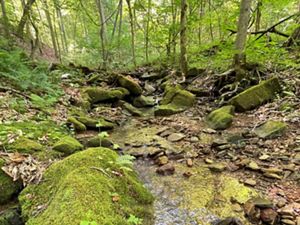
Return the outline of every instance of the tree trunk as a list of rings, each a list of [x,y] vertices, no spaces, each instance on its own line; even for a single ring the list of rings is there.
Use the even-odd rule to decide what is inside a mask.
[[[128,6],[130,22],[131,32],[131,43],[132,51],[133,63],[136,68],[136,64],[135,47],[135,28],[134,23],[133,19],[134,20],[133,16],[132,9],[131,5],[130,0],[126,0]]]
[[[103,63],[103,68],[106,69],[107,67],[108,53],[106,48],[107,44],[107,35],[106,22],[104,10],[104,7],[102,3],[102,0],[96,0],[99,15],[100,29],[100,35],[102,51]]]
[[[35,3],[35,0],[28,0],[28,1],[25,5],[23,12],[23,14],[20,21],[18,26],[17,33],[20,37],[23,37],[24,28],[29,16],[29,14],[33,4]]]
[[[4,0],[1,0],[1,6],[3,19],[5,35],[8,39],[9,36],[9,23],[6,11],[5,3]]]
[[[236,51],[234,58],[234,66],[238,69],[240,69],[242,64],[246,63],[245,49],[247,38],[247,30],[250,17],[251,1],[252,0],[241,0],[240,11],[239,19],[238,23],[237,34],[235,44],[235,53]]]
[[[257,7],[256,15],[255,28],[255,32],[258,32],[260,30],[261,18],[261,14],[262,0],[258,0]]]
[[[177,13],[177,9],[176,2],[173,0],[172,1],[172,33],[171,44],[173,52],[173,62],[175,65],[176,61],[176,57],[177,59],[176,53],[176,49],[177,41],[176,43],[177,36],[176,23]]]
[[[187,39],[186,35],[187,23],[187,10],[188,6],[187,4],[187,0],[181,0],[181,10],[180,29],[180,66],[182,74],[185,76],[187,75],[188,68],[187,55],[187,49],[186,51],[187,45]]]
[[[49,9],[48,5],[47,0],[43,0],[44,11],[45,13],[48,25],[50,31],[51,39],[56,58],[59,58],[59,56],[57,44],[55,36],[55,32],[53,26],[50,13],[49,10]]]
[[[152,1],[150,0],[148,0],[147,18],[146,27],[145,42],[145,49],[146,61],[148,64],[149,60],[149,29],[150,21],[151,5]]]

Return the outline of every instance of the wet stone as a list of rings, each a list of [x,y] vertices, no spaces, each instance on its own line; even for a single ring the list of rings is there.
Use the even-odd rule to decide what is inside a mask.
[[[173,164],[169,163],[167,164],[166,164],[160,167],[156,170],[157,173],[161,175],[173,175],[175,172],[175,168]]]

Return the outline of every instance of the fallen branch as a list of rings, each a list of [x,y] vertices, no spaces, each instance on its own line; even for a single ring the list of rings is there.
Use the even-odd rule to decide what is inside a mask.
[[[8,87],[6,87],[0,86],[0,91],[6,91],[4,92],[8,91],[12,92],[16,94],[26,98],[29,99],[30,99],[30,96],[26,94],[24,94],[24,93],[12,88]]]

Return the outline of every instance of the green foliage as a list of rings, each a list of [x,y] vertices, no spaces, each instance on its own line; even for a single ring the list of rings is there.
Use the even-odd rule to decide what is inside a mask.
[[[137,225],[141,225],[143,221],[143,220],[131,214],[130,215],[130,216],[127,220],[128,223],[130,224]]]
[[[115,163],[121,170],[132,171],[133,162],[135,159],[135,157],[130,155],[122,155],[117,157]]]

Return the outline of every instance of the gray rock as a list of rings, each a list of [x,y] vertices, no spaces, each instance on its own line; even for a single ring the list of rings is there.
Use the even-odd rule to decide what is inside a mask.
[[[274,121],[270,120],[271,121],[268,121],[254,130],[254,132],[258,137],[263,138],[272,138],[280,136],[283,134],[287,127],[287,124],[283,122],[278,121]]]

